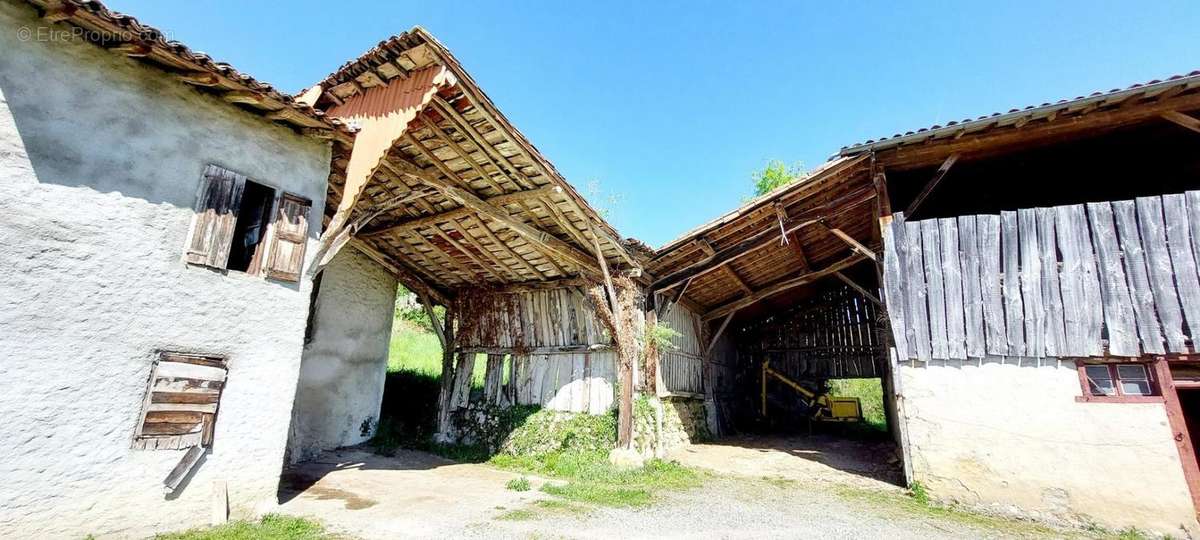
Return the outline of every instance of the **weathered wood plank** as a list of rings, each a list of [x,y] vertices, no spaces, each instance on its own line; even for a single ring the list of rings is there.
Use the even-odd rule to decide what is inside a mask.
[[[1175,288],[1172,264],[1166,242],[1162,212],[1162,200],[1158,197],[1139,197],[1136,201],[1138,223],[1145,251],[1151,290],[1154,296],[1155,307],[1162,325],[1162,330],[1167,343],[1168,352],[1187,352],[1186,338],[1183,333],[1183,315]]]
[[[1023,318],[1026,341],[1026,356],[1041,358],[1045,356],[1045,309],[1041,292],[1042,282],[1042,271],[1037,230],[1037,217],[1035,209],[1022,209],[1017,212],[1020,248],[1020,281],[1024,312]]]
[[[1197,276],[1197,267],[1192,248],[1192,241],[1188,216],[1187,203],[1183,194],[1170,194],[1162,197],[1168,247],[1188,335],[1192,337],[1195,344],[1195,338],[1200,337],[1200,281]]]
[[[942,273],[940,236],[937,220],[932,219],[919,222],[921,226],[922,247],[926,277],[930,335],[931,340],[932,358],[937,359],[948,359],[947,329],[944,282]]]
[[[1083,289],[1085,302],[1084,307],[1086,316],[1085,335],[1088,356],[1103,356],[1103,343],[1102,339],[1104,326],[1099,273],[1096,264],[1094,250],[1088,228],[1088,224],[1084,206],[1080,204],[1070,206],[1072,221],[1080,240],[1084,285]]]
[[[1084,311],[1085,297],[1081,240],[1072,218],[1072,213],[1069,206],[1054,207],[1055,212],[1057,237],[1059,249],[1062,254],[1061,286],[1064,306],[1064,323],[1066,338],[1066,348],[1064,353],[1069,356],[1087,356],[1089,349],[1086,336],[1087,317]]]
[[[965,315],[962,276],[959,247],[959,235],[955,218],[944,218],[938,221],[940,232],[942,273],[945,290],[945,299],[948,359],[966,359]]]
[[[1162,333],[1156,310],[1154,295],[1151,289],[1145,255],[1137,223],[1135,205],[1134,201],[1117,201],[1111,203],[1123,255],[1124,267],[1130,287],[1130,294],[1139,338],[1143,352],[1149,354],[1161,354],[1165,353]]]
[[[1126,282],[1126,275],[1121,262],[1120,245],[1118,241],[1110,202],[1088,203],[1087,208],[1095,250],[1101,271],[1100,275],[1101,295],[1109,348],[1109,354],[1117,356],[1138,356],[1140,351],[1132,301]]]
[[[979,244],[981,295],[983,302],[983,310],[986,341],[986,350],[988,355],[1007,356],[1009,352],[1000,280],[1000,217],[995,215],[978,215],[976,219],[977,233]]]
[[[1036,208],[1038,232],[1038,241],[1040,264],[1042,271],[1041,293],[1045,312],[1045,354],[1049,357],[1058,357],[1064,354],[1066,347],[1066,338],[1064,324],[1064,309],[1059,280],[1059,269],[1055,221],[1056,211],[1052,208]]]
[[[911,358],[907,337],[907,313],[904,268],[903,260],[907,251],[904,239],[904,217],[901,212],[888,217],[881,218],[882,239],[884,247],[884,293],[887,311],[893,337],[893,342],[898,358],[907,359]]]
[[[907,338],[910,348],[910,354],[915,350],[917,359],[925,361],[932,359],[924,268],[924,260],[921,244],[921,224],[916,222],[905,223],[905,241],[908,248],[905,254],[907,295],[906,304],[909,310],[907,318],[908,330]]]
[[[976,229],[976,216],[959,216],[957,220],[959,236],[959,248],[962,254],[961,259],[965,321],[966,355],[972,358],[980,358],[986,355],[983,316],[983,302],[980,285],[980,262]]]
[[[1000,214],[1002,229],[1001,239],[1003,262],[1002,292],[1003,293],[1009,355],[1014,356],[1026,356],[1026,345],[1023,320],[1024,312],[1020,282],[1020,245],[1017,212],[1005,211]]]

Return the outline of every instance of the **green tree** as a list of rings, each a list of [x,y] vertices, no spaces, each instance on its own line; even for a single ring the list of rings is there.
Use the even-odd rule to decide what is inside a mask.
[[[780,160],[770,160],[763,169],[752,174],[752,179],[754,183],[754,196],[761,196],[779,187],[806,178],[807,174],[804,170],[802,164],[798,162],[790,166]]]

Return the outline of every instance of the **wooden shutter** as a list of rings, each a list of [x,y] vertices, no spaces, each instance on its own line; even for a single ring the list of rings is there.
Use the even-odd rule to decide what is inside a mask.
[[[133,447],[139,449],[176,449],[211,445],[215,420],[221,394],[227,375],[227,366],[222,358],[176,353],[164,352],[153,366]]]
[[[208,165],[203,173],[199,188],[195,210],[184,259],[189,263],[225,269],[232,244],[232,238],[246,178],[241,175],[214,165]]]
[[[299,281],[304,259],[308,229],[308,216],[311,205],[310,200],[288,193],[283,193],[277,206],[275,221],[272,225],[273,239],[267,265],[267,275],[276,279],[290,281]]]

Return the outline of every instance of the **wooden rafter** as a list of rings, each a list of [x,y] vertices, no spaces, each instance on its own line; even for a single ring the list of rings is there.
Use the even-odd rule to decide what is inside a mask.
[[[437,236],[445,241],[473,262],[482,269],[500,281],[505,281],[507,278],[494,269],[488,264],[479,259],[475,254],[453,238],[438,226],[434,225],[429,228]]]
[[[852,250],[874,261],[878,261],[878,258],[873,250],[862,244],[850,236],[840,229],[832,227],[823,221],[820,223],[833,235],[843,241],[850,246]]]
[[[413,163],[396,159],[388,160],[400,172],[414,177],[432,187],[439,189],[444,195],[465,207],[470,208],[478,213],[503,224],[534,247],[549,257],[559,257],[577,267],[583,272],[597,275],[599,269],[592,258],[547,232],[533,227],[509,214],[508,212],[481,199],[472,192],[428,173]]]
[[[527,269],[534,278],[539,279],[546,279],[547,275],[542,272],[531,263],[500,239],[496,235],[482,220],[469,215],[466,219],[475,221],[488,239],[494,244],[498,246],[510,256]]]
[[[906,216],[912,216],[917,210],[923,202],[944,178],[959,158],[961,154],[955,153],[947,157],[939,167],[934,175],[908,206],[905,213]]]
[[[725,316],[734,311],[751,305],[766,298],[793,288],[809,284],[819,279],[833,274],[851,266],[865,259],[862,255],[856,253],[831,265],[819,270],[808,272],[764,288],[746,297],[738,299],[712,309],[702,317],[707,321]]]
[[[871,302],[882,308],[885,307],[877,295],[871,292],[854,281],[843,273],[839,271],[840,272],[835,272],[835,276],[853,289],[858,292]]]
[[[448,222],[459,231],[463,238],[476,248],[477,252],[485,258],[497,268],[507,273],[510,280],[515,281],[523,281],[524,279],[519,272],[505,264],[494,254],[476,237],[470,233],[468,227],[457,221]],[[441,229],[435,225],[435,229]]]
[[[1161,114],[1161,117],[1180,126],[1198,133],[1200,133],[1200,120],[1192,116],[1176,111],[1168,111]]]
[[[752,295],[754,292],[752,288],[748,286],[742,278],[728,265],[720,266],[722,270],[737,286],[740,289],[747,295]]]
[[[485,170],[484,167],[477,163],[473,157],[438,126],[424,115],[419,115],[418,118],[422,124],[429,129],[434,136],[434,139],[442,143],[449,148],[473,170],[478,175],[480,179],[489,184],[499,193],[504,194],[507,190],[497,182],[496,182],[492,175]],[[497,172],[503,172],[498,169]]]
[[[391,273],[407,288],[432,299],[442,305],[450,305],[449,296],[432,286],[426,281],[407,269],[397,261],[364,242],[357,240],[351,240],[350,245],[376,262]]]
[[[665,291],[681,284],[688,279],[709,273],[726,264],[764,248],[778,245],[779,227],[773,223],[769,226],[733,246],[720,250],[710,257],[687,266],[652,283],[651,288],[656,291]],[[834,217],[852,211],[860,205],[871,201],[875,197],[874,190],[860,190],[833,201],[828,205],[830,209],[825,215],[808,219],[792,218],[791,223],[784,231],[785,234],[791,234],[804,228],[818,224],[825,219]]]
[[[522,171],[491,145],[481,133],[452,105],[439,96],[434,95],[433,102],[436,108],[454,120],[457,126],[461,127],[461,132],[474,144],[481,149],[498,170],[507,171],[513,181],[524,189],[530,189],[536,186]]]
[[[475,213],[475,210],[464,206],[443,212],[438,212],[431,208],[434,214],[387,225],[381,228],[363,231],[359,236],[370,237],[384,235],[398,229],[423,227],[432,224],[454,221]],[[483,201],[497,207],[502,207],[522,200],[535,198],[550,194],[556,187],[547,187],[526,191],[506,194],[488,198]]]

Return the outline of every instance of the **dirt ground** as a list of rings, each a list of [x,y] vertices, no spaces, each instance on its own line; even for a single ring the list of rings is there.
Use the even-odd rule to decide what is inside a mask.
[[[359,450],[336,451],[291,470],[281,488],[278,512],[316,518],[334,532],[360,538],[819,538],[823,540],[846,538],[997,538],[1038,536],[1023,528],[1010,530],[990,524],[958,519],[947,519],[895,505],[901,489],[884,480],[895,479],[895,467],[886,463],[890,452],[877,444],[819,438],[740,438],[682,448],[671,457],[682,463],[712,472],[699,488],[662,494],[654,504],[640,508],[608,508],[564,503],[540,491],[543,479],[531,478],[532,490],[518,493],[505,488],[505,482],[520,475],[480,464],[459,464],[422,452],[404,451],[390,458]]]

